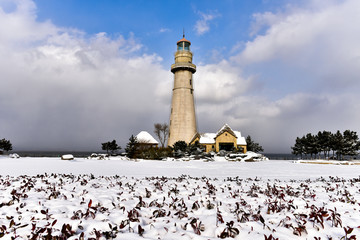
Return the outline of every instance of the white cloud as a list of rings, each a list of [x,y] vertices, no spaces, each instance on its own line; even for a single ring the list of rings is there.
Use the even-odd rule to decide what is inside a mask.
[[[210,13],[206,14],[202,12],[198,12],[199,16],[200,14],[200,19],[196,22],[194,28],[196,32],[198,35],[202,35],[209,31],[210,29],[210,22],[218,17],[220,17],[220,14],[216,13]]]
[[[334,5],[330,0],[327,5],[323,4],[319,8],[305,9],[297,8],[290,12],[275,14],[271,13],[255,14],[255,24],[258,28],[261,26],[266,28],[265,34],[256,36],[254,40],[247,42],[246,47],[239,57],[239,60],[245,63],[253,63],[266,61],[274,59],[281,59],[285,61],[290,59],[296,64],[305,65],[310,62],[316,61],[320,72],[324,68],[328,69],[327,65],[337,66],[339,64],[344,65],[343,61],[348,64],[360,56],[360,49],[357,44],[360,38],[360,31],[356,24],[360,19],[360,13],[356,10],[360,8],[360,1],[348,0]]]
[[[245,79],[242,75],[242,73],[240,69],[233,66],[225,60],[217,64],[210,64],[202,66],[198,66],[198,70],[194,77],[195,91],[197,99],[199,103],[214,104],[231,101],[234,96],[240,95],[244,93],[250,88],[252,83],[252,79]]]
[[[172,31],[168,28],[162,28],[158,31],[161,33],[169,32]]]
[[[257,13],[253,14],[254,21],[252,22],[250,36],[254,36],[260,32],[265,28],[270,26],[280,20],[280,18],[275,14],[270,12],[267,12],[263,13]]]

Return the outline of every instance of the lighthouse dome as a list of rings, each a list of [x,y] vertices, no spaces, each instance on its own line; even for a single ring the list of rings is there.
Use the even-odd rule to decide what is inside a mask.
[[[190,44],[192,43],[188,40],[184,38],[186,37],[184,37],[176,43],[179,44],[181,42],[188,42]]]

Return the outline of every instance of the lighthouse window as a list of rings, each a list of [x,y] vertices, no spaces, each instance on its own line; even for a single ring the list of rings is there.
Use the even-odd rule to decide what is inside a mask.
[[[183,42],[181,42],[177,44],[177,50],[183,50]]]
[[[191,86],[192,84],[192,82],[191,78],[189,82],[190,84]]]
[[[185,50],[189,50],[190,48],[190,43],[186,42],[184,42],[185,48]]]

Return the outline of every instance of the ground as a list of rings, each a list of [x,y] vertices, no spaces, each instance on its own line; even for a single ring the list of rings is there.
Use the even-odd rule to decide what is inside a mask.
[[[0,235],[5,239],[28,239],[32,237],[60,236],[64,239],[94,238],[103,239],[109,238],[122,239],[215,239],[222,237],[233,237],[237,239],[316,239],[340,239],[353,228],[351,235],[360,235],[360,204],[360,165],[320,165],[295,163],[289,161],[238,162],[217,161],[213,162],[193,161],[130,161],[119,158],[113,158],[109,160],[98,160],[79,158],[69,161],[58,158],[25,158],[13,159],[2,156],[0,160]]]

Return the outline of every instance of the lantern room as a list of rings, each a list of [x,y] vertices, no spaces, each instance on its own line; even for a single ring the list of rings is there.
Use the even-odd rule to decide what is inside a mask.
[[[191,45],[190,41],[186,40],[188,39],[183,38],[177,42],[177,51],[190,51],[190,45]]]

